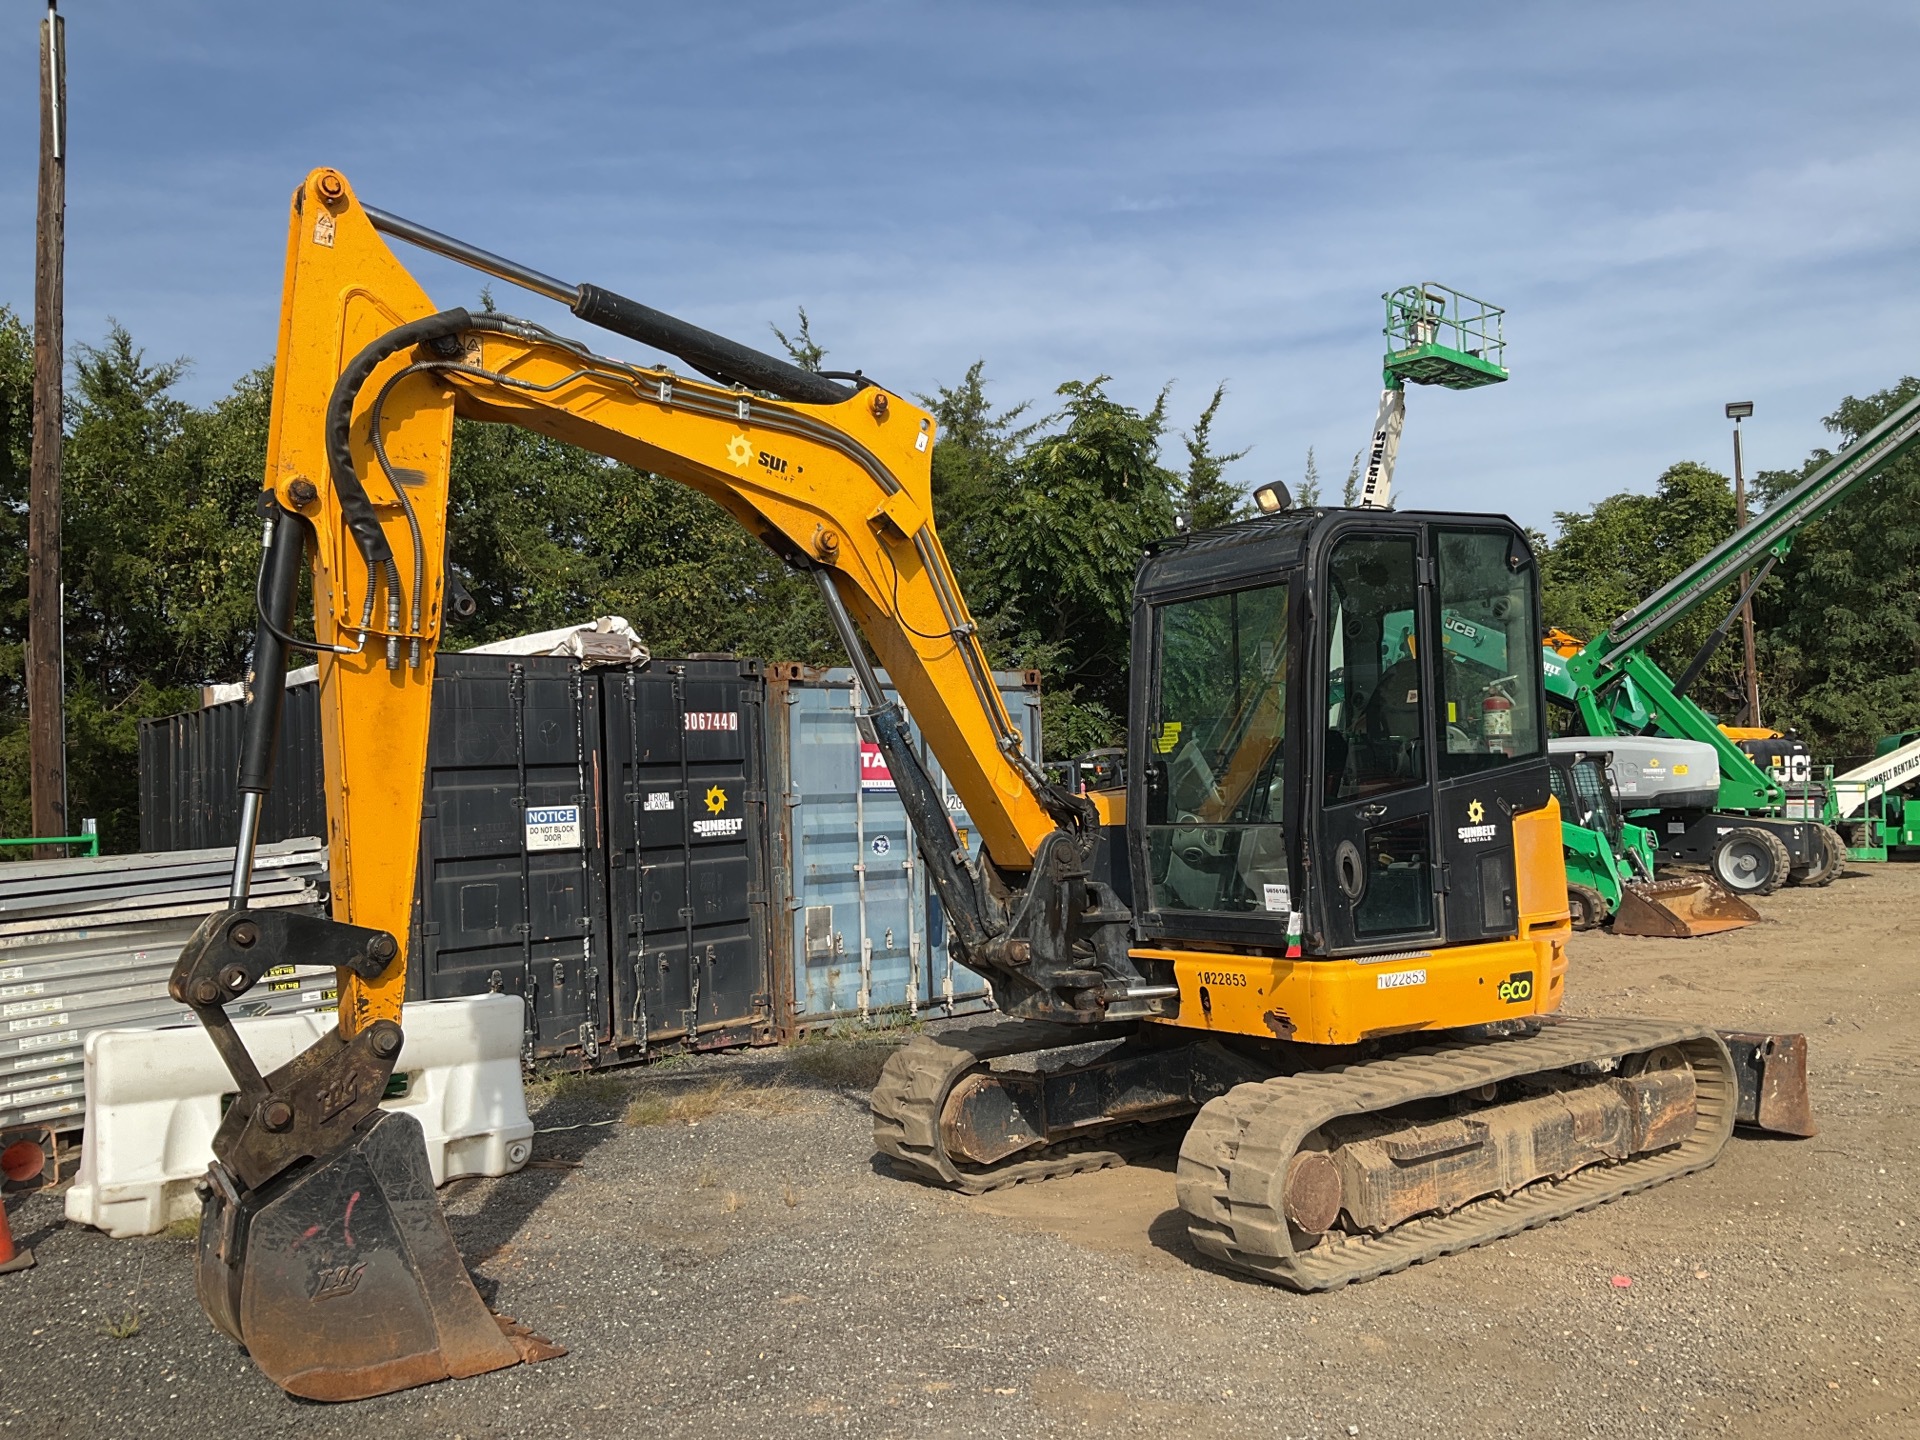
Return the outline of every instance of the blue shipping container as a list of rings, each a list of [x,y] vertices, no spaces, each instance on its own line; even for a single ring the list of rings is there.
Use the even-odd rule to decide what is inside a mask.
[[[769,790],[778,800],[773,809],[774,964],[780,1029],[786,1034],[839,1020],[963,1014],[991,1008],[991,997],[982,978],[953,961],[947,950],[945,916],[931,889],[902,806],[875,747],[861,739],[852,671],[782,664],[768,668]],[[997,672],[1002,697],[1032,756],[1041,755],[1038,672]],[[978,831],[915,728],[916,743],[968,853],[979,854]]]

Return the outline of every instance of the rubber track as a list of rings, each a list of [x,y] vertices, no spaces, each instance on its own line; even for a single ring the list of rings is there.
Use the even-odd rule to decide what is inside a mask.
[[[1704,1168],[1715,1159],[1731,1133],[1738,1091],[1726,1046],[1712,1031],[1659,1020],[1568,1019],[1525,1038],[1443,1045],[1343,1068],[1245,1084],[1208,1103],[1192,1123],[1180,1152],[1176,1189],[1196,1247],[1213,1259],[1270,1282],[1303,1291],[1330,1290],[1502,1238]],[[1478,1089],[1485,1085],[1585,1063],[1613,1060],[1670,1046],[1679,1046],[1695,1071],[1697,1127],[1680,1145],[1590,1168],[1558,1181],[1539,1181],[1506,1197],[1488,1197],[1445,1214],[1418,1218],[1379,1236],[1340,1236],[1297,1251],[1281,1205],[1288,1166],[1302,1140],[1328,1121]]]
[[[968,1194],[979,1194],[1010,1186],[1121,1164],[1175,1144],[1188,1119],[1146,1124],[1126,1122],[990,1167],[963,1167],[946,1153],[940,1132],[940,1116],[952,1088],[964,1075],[996,1058],[1114,1039],[1134,1032],[1136,1025],[1080,1026],[1014,1021],[944,1035],[917,1037],[889,1057],[871,1097],[876,1147],[915,1177]]]

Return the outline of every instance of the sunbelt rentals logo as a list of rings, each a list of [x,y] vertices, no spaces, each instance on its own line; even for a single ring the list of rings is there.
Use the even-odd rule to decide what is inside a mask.
[[[1496,838],[1498,828],[1493,824],[1485,822],[1485,807],[1477,796],[1467,805],[1466,816],[1469,823],[1456,829],[1457,838],[1463,843],[1482,843]]]
[[[740,835],[743,824],[742,817],[724,815],[728,805],[727,793],[720,785],[713,785],[705,793],[704,804],[710,818],[695,819],[693,823],[694,837],[700,839],[732,838]]]

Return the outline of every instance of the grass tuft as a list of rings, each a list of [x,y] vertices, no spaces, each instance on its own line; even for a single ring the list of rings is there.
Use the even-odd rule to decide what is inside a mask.
[[[118,1340],[128,1340],[141,1334],[141,1317],[138,1311],[130,1309],[108,1319],[102,1326],[102,1333],[108,1337]]]
[[[626,1123],[633,1128],[677,1123],[694,1124],[719,1116],[745,1114],[789,1114],[806,1107],[806,1098],[791,1087],[782,1084],[748,1085],[731,1076],[670,1094],[660,1093],[643,1094],[631,1101],[625,1113]]]
[[[869,1090],[876,1084],[888,1059],[905,1039],[902,1034],[884,1033],[870,1036],[851,1036],[830,1033],[803,1038],[791,1047],[789,1064],[796,1074],[819,1085],[850,1089]]]
[[[164,1238],[175,1241],[192,1243],[197,1241],[201,1222],[198,1214],[177,1219],[168,1224],[162,1233]]]
[[[587,1071],[569,1071],[554,1077],[547,1085],[548,1098],[557,1101],[580,1101],[603,1106],[610,1106],[618,1103],[627,1092],[628,1086],[619,1078],[609,1074]]]

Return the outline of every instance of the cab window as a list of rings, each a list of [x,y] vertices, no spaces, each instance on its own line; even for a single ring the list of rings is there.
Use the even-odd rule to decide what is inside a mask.
[[[1147,841],[1155,907],[1202,911],[1286,911],[1291,908],[1282,824],[1288,669],[1285,584],[1276,584],[1160,605],[1154,612],[1159,659],[1155,724],[1146,739]]]
[[[1434,536],[1440,615],[1440,681],[1435,714],[1442,779],[1472,774],[1544,753],[1545,724],[1536,700],[1541,692],[1539,623],[1535,612],[1533,562],[1518,538],[1503,531],[1438,528]]]

